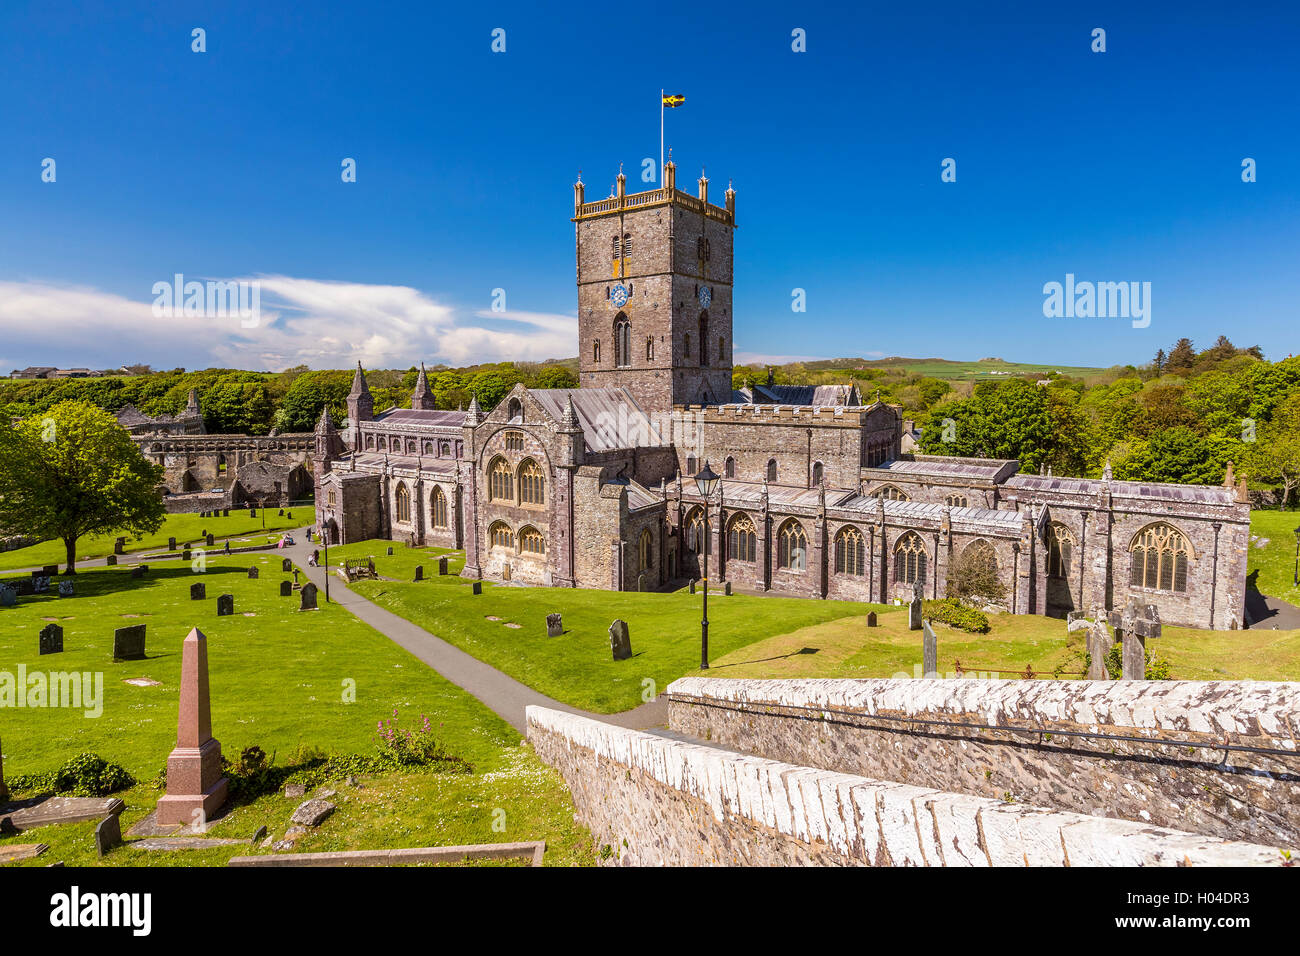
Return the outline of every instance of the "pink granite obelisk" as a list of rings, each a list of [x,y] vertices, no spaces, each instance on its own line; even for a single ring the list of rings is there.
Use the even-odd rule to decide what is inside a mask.
[[[206,637],[195,627],[185,638],[183,649],[177,744],[169,756],[167,767],[167,794],[158,801],[156,821],[159,825],[192,824],[204,825],[226,801],[228,781],[221,773],[221,748],[211,732],[210,704]]]

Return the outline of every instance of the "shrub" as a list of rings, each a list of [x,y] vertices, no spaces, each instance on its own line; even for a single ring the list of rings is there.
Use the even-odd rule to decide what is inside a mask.
[[[977,609],[968,607],[955,598],[948,597],[941,600],[923,602],[923,616],[967,632],[983,634],[990,632],[990,623],[987,615]]]
[[[132,787],[136,782],[129,772],[119,765],[110,763],[94,753],[84,752],[69,759],[54,775],[54,789],[60,793],[70,793],[81,796],[102,797]]]
[[[1171,680],[1171,665],[1168,660],[1156,657],[1148,648],[1145,654],[1144,678],[1148,680]],[[1107,654],[1105,664],[1111,679],[1119,680],[1122,676],[1122,643],[1116,643]],[[1090,666],[1091,656],[1085,654],[1085,669]]]

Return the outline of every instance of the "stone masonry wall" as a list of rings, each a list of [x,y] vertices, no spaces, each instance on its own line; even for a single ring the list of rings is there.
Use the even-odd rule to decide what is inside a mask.
[[[675,731],[772,759],[1007,801],[1180,828],[1228,839],[1300,849],[1300,683],[1229,681],[1134,681],[1114,682],[952,679],[794,680],[738,680],[683,678],[669,685],[670,727]],[[1278,754],[1223,750],[1223,744],[1271,749]]]
[[[527,710],[528,740],[542,759],[559,770],[571,791],[578,819],[591,830],[600,855],[607,865],[1055,866],[1130,865],[1269,865],[1283,862],[1275,848],[1230,842],[1140,824],[1054,811],[782,763],[618,726],[532,705]]]

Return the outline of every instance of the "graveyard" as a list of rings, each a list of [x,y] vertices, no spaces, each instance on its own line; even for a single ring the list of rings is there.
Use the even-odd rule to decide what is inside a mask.
[[[113,796],[125,801],[120,827],[128,842],[101,859],[95,854],[95,821],[51,825],[0,837],[0,857],[8,845],[46,843],[50,849],[21,864],[224,865],[231,856],[271,852],[249,841],[262,826],[278,841],[303,797],[285,797],[280,787],[213,822],[204,838],[241,841],[208,849],[132,850],[129,829],[153,811],[163,793],[158,780],[176,740],[182,642],[191,628],[200,627],[208,642],[212,729],[226,759],[238,765],[246,748],[260,747],[274,768],[307,767],[308,797],[324,788],[337,808],[324,823],[298,838],[301,852],[545,840],[547,865],[591,862],[588,836],[573,820],[567,792],[555,772],[540,763],[508,724],[396,645],[321,596],[314,610],[302,611],[302,590],[281,596],[281,583],[293,581],[277,552],[212,557],[201,576],[181,561],[158,562],[137,579],[124,567],[89,568],[77,575],[75,596],[28,595],[4,610],[0,655],[5,668],[37,672],[103,672],[101,715],[87,718],[83,709],[44,706],[6,707],[3,728],[4,777],[17,800],[33,795],[16,786],[24,777],[53,773],[76,754],[92,752],[124,768],[138,782]],[[398,727],[417,728],[427,716],[431,732],[456,759],[457,772],[359,772],[340,779],[315,780],[310,769],[325,755],[363,755],[375,753],[377,725],[397,715]],[[144,657],[114,659],[115,630],[145,626]],[[53,623],[62,628],[62,652],[40,654],[41,631]],[[217,601],[229,593],[234,612],[218,617]],[[191,598],[194,584],[202,584],[203,598]]]
[[[262,545],[275,540],[271,533],[296,527],[302,524],[302,511],[297,518],[259,510],[255,516],[247,509],[231,509],[228,515],[218,513],[210,517],[193,514],[169,514],[158,532],[139,538],[126,536],[122,553],[132,555],[167,550],[170,540],[174,538],[179,546],[191,541],[197,548],[204,545],[203,531],[211,532],[217,547],[222,547],[227,539],[233,547]],[[62,563],[65,559],[64,545],[59,541],[46,541],[13,550],[0,552],[0,571]],[[86,537],[78,541],[78,561],[102,558],[114,554],[116,533]]]

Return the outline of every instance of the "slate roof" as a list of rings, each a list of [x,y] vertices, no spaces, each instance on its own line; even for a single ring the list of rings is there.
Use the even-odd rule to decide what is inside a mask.
[[[558,422],[562,420],[567,400],[571,398],[589,451],[601,451],[638,446],[659,446],[667,444],[655,429],[649,417],[625,388],[600,388],[558,389],[533,389],[528,393],[539,402],[547,414]]]
[[[910,459],[891,459],[878,466],[873,470],[907,476],[976,479],[992,481],[1009,465],[1019,467],[1016,460],[1002,460],[932,456],[916,456]]]
[[[375,416],[375,422],[390,425],[402,426],[415,425],[462,427],[467,413],[462,410],[421,410],[406,408],[394,408]]]
[[[1006,481],[1005,487],[1040,493],[1055,493],[1096,496],[1108,486],[1112,496],[1117,497],[1159,501],[1177,501],[1218,505],[1231,505],[1236,503],[1236,490],[1221,486],[1176,484],[1168,483],[1121,481],[1113,480],[1108,483],[1101,479],[1074,478],[1037,475],[1016,475]]]

